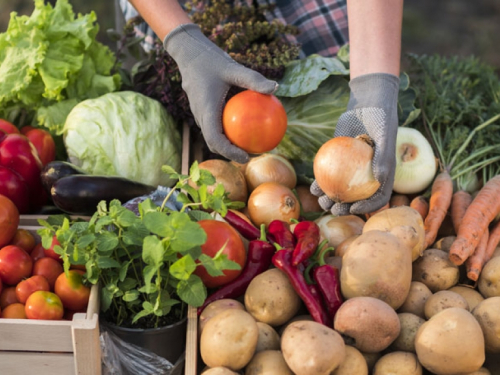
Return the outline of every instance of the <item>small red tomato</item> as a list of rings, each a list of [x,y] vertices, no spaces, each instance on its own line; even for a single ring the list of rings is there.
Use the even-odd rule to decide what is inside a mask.
[[[24,304],[28,298],[33,292],[41,290],[42,291],[50,291],[50,287],[48,281],[44,276],[38,275],[34,275],[19,282],[16,287],[16,295],[19,302]]]
[[[0,308],[3,309],[9,305],[15,303],[20,302],[17,300],[16,291],[16,287],[14,286],[10,286],[8,287],[4,287],[1,294],[0,295]]]
[[[32,233],[28,230],[23,228],[18,228],[13,238],[10,242],[10,245],[14,245],[20,247],[25,250],[28,254],[32,254],[31,253],[36,244],[36,242],[35,238]]]
[[[0,130],[2,130],[6,133],[11,134],[20,133],[19,129],[13,124],[3,119],[0,119]]]
[[[42,276],[46,278],[49,284],[50,290],[53,291],[56,280],[59,276],[59,275],[63,273],[63,267],[61,263],[54,259],[49,257],[43,257],[34,262],[32,273],[34,275],[38,275]]]
[[[37,244],[36,244],[30,255],[33,260],[33,262],[36,262],[38,259],[46,257],[45,256],[45,250],[40,242]]]
[[[0,249],[0,277],[5,284],[10,285],[15,285],[21,281],[21,280],[30,276],[33,268],[33,261],[29,254],[24,250],[17,246],[9,245]]]
[[[42,162],[43,167],[50,162],[55,160],[56,151],[56,147],[55,142],[51,134],[47,131],[43,129],[39,128],[33,128],[26,130],[23,129],[27,127],[23,127],[21,130],[22,134],[23,134],[29,139],[36,149],[41,162]]]
[[[50,247],[46,249],[44,247],[44,252],[46,257],[49,257],[54,259],[62,263],[63,261],[59,254],[58,254],[54,251],[54,247],[56,246],[60,246],[60,242],[58,241],[56,236],[53,236],[52,242]]]
[[[215,277],[211,276],[207,271],[204,266],[198,266],[194,273],[200,277],[207,288],[213,288],[221,286],[228,283],[236,278],[241,273],[246,261],[246,250],[243,242],[237,231],[230,225],[226,222],[215,220],[201,220],[197,223],[203,228],[207,235],[207,240],[201,247],[203,253],[211,257],[215,256],[220,249],[224,248],[222,253],[226,255],[228,259],[237,263],[240,265],[240,270],[227,270],[223,271],[224,275]]]
[[[25,305],[25,311],[28,319],[49,320],[61,320],[64,314],[64,309],[61,300],[55,293],[46,291],[36,291],[29,296]]]
[[[13,303],[7,306],[2,310],[1,315],[2,318],[11,319],[27,319],[25,311],[25,305],[21,303]]]
[[[90,294],[90,288],[84,285],[83,280],[83,276],[84,272],[79,270],[70,270],[66,273],[62,273],[55,282],[54,291],[60,298],[65,308],[72,310],[82,310],[87,306]]]

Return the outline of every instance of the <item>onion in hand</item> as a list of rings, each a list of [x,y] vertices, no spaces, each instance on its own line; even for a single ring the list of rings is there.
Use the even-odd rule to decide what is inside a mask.
[[[371,197],[380,187],[380,183],[374,178],[372,168],[373,149],[370,138],[367,135],[354,138],[348,137],[336,137],[331,139],[322,145],[315,156],[313,167],[315,179],[322,190],[332,201],[339,203],[350,203]]]

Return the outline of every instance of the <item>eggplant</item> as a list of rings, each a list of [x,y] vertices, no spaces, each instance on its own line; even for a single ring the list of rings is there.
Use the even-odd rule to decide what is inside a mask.
[[[72,175],[82,175],[87,173],[75,165],[71,163],[63,161],[52,161],[43,167],[40,175],[42,184],[46,191],[50,193],[52,186],[55,182],[61,178]]]
[[[53,202],[57,208],[64,212],[75,215],[92,215],[96,210],[98,203],[103,200],[108,203],[115,198],[122,203],[124,203],[131,199],[142,195],[149,194],[157,188],[121,177],[75,174],[69,176],[63,177],[55,181],[52,186],[50,193]]]

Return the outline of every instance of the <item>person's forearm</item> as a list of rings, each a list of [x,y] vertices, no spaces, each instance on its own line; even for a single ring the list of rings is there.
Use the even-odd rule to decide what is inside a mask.
[[[387,73],[399,76],[401,55],[401,37],[403,0],[348,0],[347,5],[349,28],[350,60],[350,75],[351,79],[361,75],[373,73]]]
[[[160,39],[163,40],[168,33],[181,24],[192,23],[192,22],[186,13],[179,4],[177,0],[129,0],[129,1],[139,13],[146,22]]]

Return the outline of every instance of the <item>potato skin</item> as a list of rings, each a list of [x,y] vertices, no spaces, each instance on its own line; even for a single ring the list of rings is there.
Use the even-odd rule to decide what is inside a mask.
[[[425,313],[426,319],[430,319],[434,315],[439,312],[447,308],[454,307],[462,308],[469,311],[469,306],[467,301],[460,294],[453,292],[449,290],[443,290],[435,293],[427,299],[425,306]]]
[[[449,290],[459,294],[463,297],[464,297],[467,302],[469,306],[469,311],[471,311],[475,308],[478,303],[484,300],[484,298],[477,290],[467,286],[457,285],[447,290]]]
[[[340,365],[346,356],[344,341],[338,332],[324,325],[314,321],[296,321],[289,324],[283,333],[281,340],[281,345],[283,356],[286,362],[295,375],[328,375]]]
[[[346,357],[334,371],[331,375],[350,375],[354,374],[359,375],[368,375],[368,367],[367,362],[362,354],[359,350],[352,346],[346,344],[345,348],[346,352]]]
[[[424,283],[417,281],[412,281],[410,286],[410,290],[404,303],[397,311],[401,313],[406,312],[414,314],[424,319],[425,319],[425,304],[427,300],[432,294],[430,290]]]
[[[206,323],[214,316],[223,311],[227,309],[235,309],[244,310],[244,307],[242,303],[236,300],[232,299],[220,299],[209,304],[205,308],[200,315],[198,321],[198,334],[200,335],[203,330]]]
[[[500,257],[497,256],[490,259],[484,266],[479,278],[478,283],[478,288],[483,297],[487,298],[491,297],[500,296]]]
[[[268,324],[272,326],[278,326],[284,324],[294,316],[300,309],[302,302],[285,274],[280,270],[276,268],[272,268],[256,276],[250,283],[245,293],[244,302],[246,310],[257,320]]]
[[[434,293],[440,290],[448,289],[456,285],[459,280],[459,268],[449,260],[448,253],[437,249],[426,249],[421,257],[413,262],[412,277],[412,281],[419,281],[423,283]]]
[[[258,352],[266,350],[280,350],[280,337],[274,328],[267,324],[262,322],[256,322],[259,329],[259,336],[257,346],[255,351]]]
[[[425,319],[411,313],[399,313],[398,316],[400,323],[401,328],[400,333],[391,345],[391,348],[396,351],[415,352],[415,340],[416,334],[421,325],[425,322]]]
[[[210,368],[204,371],[203,371],[201,375],[238,375],[237,373],[224,367],[217,367],[213,368]]]
[[[287,364],[280,350],[265,350],[255,354],[245,369],[245,375],[271,375],[275,374],[286,375],[293,375],[293,373]]]
[[[258,342],[259,330],[255,320],[250,314],[245,311],[237,309],[228,309],[216,315],[209,320],[205,326],[200,339],[200,353],[204,363],[210,367],[226,367],[231,370],[236,371],[241,369],[246,366],[253,356]]]
[[[485,340],[486,351],[490,353],[500,353],[500,297],[490,297],[479,303],[473,310],[473,315],[479,323],[483,332]]]
[[[386,354],[380,358],[377,362],[374,367],[373,375],[390,375],[394,374],[403,375],[422,375],[423,370],[422,367],[418,361],[416,355],[412,353],[400,351],[397,351]]]

